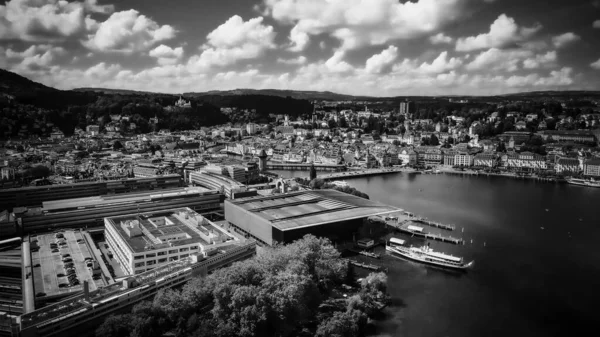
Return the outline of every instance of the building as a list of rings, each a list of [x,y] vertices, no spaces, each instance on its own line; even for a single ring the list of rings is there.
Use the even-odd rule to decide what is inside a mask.
[[[199,171],[190,172],[188,181],[195,186],[201,186],[213,190],[219,191],[226,197],[232,199],[238,197],[243,197],[255,195],[257,194],[256,190],[248,189],[244,184],[224,175],[212,173],[203,169]]]
[[[496,167],[497,163],[497,157],[495,154],[491,153],[481,153],[474,156],[474,166],[484,168],[484,167],[491,168]]]
[[[92,182],[52,185],[4,189],[0,189],[0,209],[6,209],[11,210],[15,207],[22,206],[41,206],[45,202],[57,200],[77,198],[92,197],[107,195],[122,194],[136,191],[136,192],[157,190],[152,193],[159,193],[158,190],[174,189],[182,186],[182,178],[178,175],[166,175],[162,176],[149,178],[136,178],[97,182]]]
[[[185,101],[180,95],[180,98],[175,102],[175,106],[181,108],[191,108],[191,102],[189,101]]]
[[[454,165],[455,166],[465,167],[469,167],[473,165],[473,156],[466,152],[459,152],[455,154]]]
[[[99,134],[100,128],[98,125],[88,125],[86,128],[86,130],[87,134],[91,136],[95,136]]]
[[[124,271],[130,275],[138,274],[165,265],[170,262],[186,258],[193,254],[207,257],[217,252],[220,247],[234,243],[239,240],[225,230],[189,208],[180,208],[161,211],[104,218],[105,232],[105,237],[110,249],[115,255]]]
[[[443,165],[446,166],[451,167],[455,166],[455,160],[456,156],[458,153],[457,151],[449,150],[447,151],[445,151],[443,155]]]
[[[154,177],[158,175],[161,170],[159,166],[154,164],[148,163],[142,163],[135,166],[134,165],[133,172],[135,177],[138,178]]]
[[[418,147],[414,150],[418,155],[417,159],[417,163],[421,165],[437,165],[441,164],[443,159],[443,155],[441,149],[437,147],[429,147],[421,146],[423,147]]]
[[[505,155],[506,156],[505,165],[509,168],[516,168],[530,170],[543,170],[547,169],[547,163],[544,156],[529,152],[524,152],[522,153],[513,153]]]
[[[401,164],[404,165],[416,165],[417,163],[417,153],[411,149],[409,149],[403,148],[398,154],[398,159],[401,160]]]
[[[352,239],[352,233],[358,229],[369,216],[388,214],[399,211],[396,207],[390,206],[334,190],[313,190],[237,199],[225,201],[225,219],[240,232],[267,245],[290,242],[309,234],[337,239]]]
[[[403,102],[400,102],[399,107],[399,113],[403,115],[409,115],[414,113],[416,109],[415,103],[411,101],[407,101]]]
[[[595,135],[591,131],[575,130],[561,130],[557,131],[553,130],[548,130],[543,132],[540,132],[540,134],[545,141],[549,140],[553,140],[559,142],[565,142],[588,143],[595,143],[596,139]]]
[[[576,173],[580,171],[581,171],[580,162],[577,158],[561,157],[562,158],[557,158],[555,165],[555,171],[558,173]]]
[[[593,158],[595,159],[591,159],[584,162],[584,175],[589,176],[596,177],[600,177],[600,158]]]
[[[248,135],[252,135],[256,134],[256,133],[258,129],[257,125],[253,123],[248,123],[246,126],[246,131]]]
[[[60,200],[43,202],[42,207],[17,208],[13,211],[17,224],[17,228],[24,234],[35,232],[49,231],[59,228],[77,228],[102,226],[106,217],[120,216],[140,212],[156,212],[175,208],[188,207],[196,211],[211,211],[219,208],[222,201],[222,195],[217,191],[194,187],[187,187],[161,191],[143,192]]]

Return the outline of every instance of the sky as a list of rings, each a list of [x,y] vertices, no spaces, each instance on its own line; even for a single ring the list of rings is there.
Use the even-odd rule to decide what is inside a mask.
[[[195,92],[244,88],[330,91],[354,95],[385,96],[489,95],[542,90],[600,90],[600,0],[206,0],[0,0],[0,67],[56,88],[100,87],[170,93]]]

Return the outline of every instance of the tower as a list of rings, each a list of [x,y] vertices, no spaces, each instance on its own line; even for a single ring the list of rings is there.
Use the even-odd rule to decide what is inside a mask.
[[[259,171],[262,172],[266,171],[267,167],[267,155],[263,148],[261,150],[258,156],[259,160]]]

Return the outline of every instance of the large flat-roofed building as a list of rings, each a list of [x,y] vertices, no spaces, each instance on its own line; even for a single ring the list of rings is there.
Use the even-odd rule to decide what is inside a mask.
[[[162,191],[145,192],[72,199],[44,202],[42,207],[29,208],[21,210],[15,210],[14,214],[17,220],[17,228],[21,230],[23,234],[51,230],[58,228],[70,228],[103,226],[104,218],[142,212],[159,211],[183,207],[188,207],[196,211],[206,211],[218,209],[222,200],[222,196],[218,191],[195,187],[189,187]]]
[[[182,186],[182,177],[179,175],[166,175],[150,178],[138,178],[107,181],[66,184],[5,189],[0,190],[0,210],[6,209],[11,210],[15,207],[24,206],[41,206],[43,202],[57,200],[96,196],[126,193],[134,191],[145,191],[177,188]]]
[[[223,229],[189,208],[178,208],[161,211],[104,218],[105,232],[105,237],[109,246],[116,256],[124,271],[130,275],[141,273],[180,259],[186,258],[193,254],[197,254],[203,257],[209,256],[217,252],[220,247],[241,241]]]
[[[225,201],[225,219],[239,231],[258,240],[264,244],[272,245],[278,242],[282,243],[294,241],[309,233],[319,236],[334,238],[352,238],[352,234],[363,224],[363,220],[370,216],[387,214],[399,211],[398,208],[348,194],[333,190],[316,190],[295,192],[265,196],[251,197]]]

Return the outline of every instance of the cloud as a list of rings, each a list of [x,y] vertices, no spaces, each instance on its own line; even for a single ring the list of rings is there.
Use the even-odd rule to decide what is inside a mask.
[[[332,57],[325,62],[325,65],[330,72],[340,73],[349,72],[355,69],[351,65],[343,60],[345,56],[345,52],[341,50],[337,50]]]
[[[492,48],[498,48],[500,49],[514,45],[519,42],[524,41],[530,37],[542,28],[542,26],[538,24],[531,27],[519,27],[516,23],[514,19],[503,14],[501,14],[490,26],[489,32],[469,37],[458,39],[456,45],[456,51],[469,51]]]
[[[600,59],[598,59],[598,60],[590,64],[590,65],[593,69],[600,70]]]
[[[290,65],[298,65],[305,64],[307,60],[305,56],[299,56],[296,58],[288,59],[278,58],[277,61],[279,63]]]
[[[335,1],[325,0],[264,0],[265,12],[279,22],[288,25],[294,25],[290,35],[293,50],[299,51],[305,48],[311,36],[326,34],[341,41],[341,50],[356,49],[366,45],[381,45],[397,39],[409,39],[429,34],[439,29],[458,18],[462,13],[466,0],[422,0],[402,3],[396,0],[374,0],[370,1],[356,0]]]
[[[386,68],[392,64],[396,59],[398,55],[398,51],[397,47],[393,46],[389,46],[388,48],[384,50],[380,53],[372,56],[368,59],[366,61],[365,67],[365,71],[369,73],[376,74],[380,73]]]
[[[84,44],[91,49],[106,52],[124,52],[129,53],[146,50],[152,47],[156,43],[173,38],[176,34],[176,30],[171,25],[160,25],[153,20],[132,9],[130,10],[113,13],[107,20],[99,24],[97,30],[94,34],[90,35],[88,40]]]
[[[554,66],[557,59],[557,55],[556,51],[550,51],[545,54],[539,54],[534,57],[525,59],[523,62],[523,67],[526,69],[535,69],[546,66]]]
[[[492,48],[477,55],[473,61],[466,65],[466,69],[471,70],[496,70],[494,71],[502,70],[510,72],[518,70],[521,60],[534,56],[532,51],[521,49],[516,49],[504,50],[496,48]]]
[[[430,37],[429,39],[432,44],[449,44],[453,42],[453,39],[450,37],[443,34],[445,33],[439,33],[435,35]]]
[[[553,45],[557,48],[561,48],[566,46],[579,40],[580,40],[580,36],[577,35],[571,32],[568,32],[563,34],[559,35],[553,37],[552,40]]]
[[[240,60],[254,59],[262,55],[267,50],[275,47],[274,40],[276,34],[271,26],[267,25],[263,25],[263,18],[259,17],[244,21],[239,15],[234,15],[214,30],[207,35],[207,42],[202,48],[203,50],[201,54],[192,56],[188,62],[190,69],[195,72],[204,72],[212,66],[224,66],[233,64]]]
[[[443,51],[432,63],[422,63],[419,69],[425,73],[440,73],[455,69],[462,65],[462,61],[457,58],[453,58],[447,59],[447,55],[448,55],[447,51]]]
[[[156,58],[160,65],[171,65],[176,63],[180,60],[183,55],[183,47],[172,48],[163,44],[153,49],[149,52],[149,56]]]
[[[595,20],[592,25],[593,29],[594,28],[600,29],[600,20]]]
[[[19,40],[33,42],[47,42],[62,41],[70,37],[79,37],[83,35],[91,22],[90,13],[108,14],[115,9],[111,6],[99,6],[95,0],[87,0],[83,2],[70,2],[59,0],[47,0],[43,1],[33,0],[11,0],[0,6],[0,39]]]

